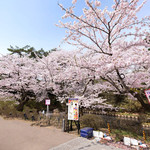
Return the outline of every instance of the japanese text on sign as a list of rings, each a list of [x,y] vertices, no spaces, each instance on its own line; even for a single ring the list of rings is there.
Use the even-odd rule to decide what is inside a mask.
[[[79,120],[79,106],[78,99],[73,98],[75,99],[71,98],[68,100],[68,120]]]
[[[45,101],[45,105],[50,105],[50,99],[46,99]]]

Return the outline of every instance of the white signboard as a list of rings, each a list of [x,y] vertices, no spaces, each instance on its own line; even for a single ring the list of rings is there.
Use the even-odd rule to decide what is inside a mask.
[[[50,99],[46,99],[45,101],[45,105],[50,105]]]
[[[146,90],[145,89],[145,94],[147,98],[149,103],[150,103],[150,89]]]
[[[124,141],[123,139],[124,143],[124,145],[130,146],[131,144],[131,139],[128,137],[124,137]]]
[[[131,145],[139,146],[138,145],[138,140],[134,139],[131,139]]]
[[[79,120],[79,106],[78,99],[72,98],[71,97],[68,101],[68,105],[67,103],[68,107],[68,120]]]

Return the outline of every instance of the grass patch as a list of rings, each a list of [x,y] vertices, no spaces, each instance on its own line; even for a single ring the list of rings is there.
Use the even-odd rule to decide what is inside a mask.
[[[123,137],[127,137],[134,138],[138,140],[143,141],[143,135],[137,135],[136,133],[123,130],[117,129],[112,129],[111,132],[111,136],[114,137],[115,141],[122,141],[123,139]],[[146,142],[147,144],[150,143],[150,137],[148,136],[146,136]]]

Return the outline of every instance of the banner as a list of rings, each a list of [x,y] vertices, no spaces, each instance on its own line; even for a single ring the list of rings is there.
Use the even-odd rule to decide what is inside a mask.
[[[145,94],[147,98],[149,103],[150,103],[150,89],[146,90],[145,89]]]
[[[68,120],[79,120],[79,103],[77,98],[69,98],[68,101]]]

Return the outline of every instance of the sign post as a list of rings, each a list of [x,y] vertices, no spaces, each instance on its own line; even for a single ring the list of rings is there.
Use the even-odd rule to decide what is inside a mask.
[[[49,114],[49,111],[50,99],[46,99],[45,101],[45,105],[47,105],[47,110],[46,114]]]
[[[69,98],[68,101],[68,105],[67,103],[68,107],[68,133],[70,129],[71,131],[72,129],[72,121],[74,121],[76,126],[77,126],[78,130],[78,135],[79,133],[80,128],[79,119],[79,102],[77,98]],[[70,128],[69,125],[69,121],[71,121]]]
[[[149,103],[150,105],[150,89],[144,91],[146,96]]]

